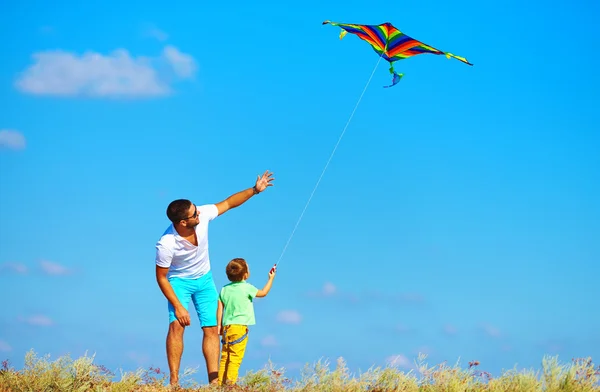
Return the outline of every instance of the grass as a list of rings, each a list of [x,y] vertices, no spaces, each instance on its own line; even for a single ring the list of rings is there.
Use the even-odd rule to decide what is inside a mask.
[[[182,376],[179,391],[226,390],[273,392],[281,391],[300,392],[326,391],[331,392],[382,392],[387,391],[426,392],[472,392],[479,391],[500,392],[535,391],[556,392],[577,392],[600,391],[600,366],[596,367],[590,358],[573,359],[569,364],[560,364],[557,357],[544,356],[541,371],[526,370],[519,372],[515,369],[507,371],[496,378],[479,368],[479,363],[473,360],[465,370],[457,365],[450,367],[444,363],[431,367],[424,362],[426,357],[422,355],[417,360],[417,372],[404,372],[392,367],[377,367],[355,376],[350,373],[343,358],[339,358],[334,369],[330,369],[328,361],[320,361],[304,367],[300,381],[292,381],[285,377],[285,368],[278,369],[270,362],[261,370],[247,372],[238,382],[236,387],[211,388],[205,385],[198,385],[189,379],[194,371],[187,368]],[[32,350],[25,355],[25,367],[21,370],[14,370],[7,361],[2,361],[0,369],[0,392],[35,391],[103,391],[126,392],[131,391],[152,392],[167,391],[168,375],[158,368],[140,369],[134,372],[122,372],[118,381],[114,380],[115,374],[101,365],[94,364],[94,357],[85,355],[74,360],[65,355],[51,363],[49,356],[39,357]]]

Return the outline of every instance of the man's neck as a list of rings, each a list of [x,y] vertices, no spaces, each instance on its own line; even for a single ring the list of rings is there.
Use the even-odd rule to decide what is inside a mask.
[[[185,237],[189,237],[193,235],[194,235],[195,231],[194,228],[186,227],[177,225],[175,226],[174,227],[176,231],[177,231],[180,236]]]

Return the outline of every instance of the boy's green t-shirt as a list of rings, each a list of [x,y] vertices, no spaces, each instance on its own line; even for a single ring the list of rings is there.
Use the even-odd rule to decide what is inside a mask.
[[[224,306],[222,320],[222,326],[235,324],[242,325],[255,325],[255,318],[253,305],[253,301],[259,289],[243,280],[239,282],[233,282],[226,285],[222,288],[219,297]]]

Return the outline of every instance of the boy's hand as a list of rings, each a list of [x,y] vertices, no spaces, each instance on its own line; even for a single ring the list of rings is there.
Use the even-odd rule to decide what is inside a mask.
[[[274,278],[276,273],[276,270],[277,266],[275,265],[270,269],[269,273],[269,277],[267,282],[263,288],[264,289],[259,289],[256,294],[256,297],[259,298],[266,297],[269,292],[273,283]]]

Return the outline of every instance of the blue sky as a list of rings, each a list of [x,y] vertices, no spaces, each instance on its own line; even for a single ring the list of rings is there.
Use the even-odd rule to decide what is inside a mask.
[[[593,19],[600,9],[593,1],[520,4],[517,0],[491,4],[472,0],[385,2],[342,1],[294,3],[246,2],[173,4],[149,0],[142,2],[4,2],[0,6],[0,49],[4,55],[0,67],[0,294],[5,298],[0,316],[0,356],[20,368],[27,350],[53,355],[95,353],[98,362],[112,369],[156,366],[167,370],[164,345],[167,323],[166,303],[154,279],[154,244],[168,224],[164,209],[173,198],[189,198],[198,204],[217,202],[252,185],[258,173],[273,170],[276,186],[210,224],[210,253],[217,286],[226,284],[225,265],[232,257],[245,257],[251,265],[251,283],[262,287],[272,264],[277,260],[378,58],[367,44],[350,35],[339,42],[337,27],[320,25],[323,20],[374,24],[389,21],[414,38],[469,59],[474,67],[428,54],[395,64],[406,77],[393,89],[381,88],[391,81],[385,62],[380,63],[336,153],[284,255],[270,295],[256,302],[257,317],[241,372],[260,369],[270,359],[296,376],[302,364],[343,356],[353,372],[391,363],[408,370],[419,352],[428,353],[430,363],[480,360],[481,367],[495,374],[507,368],[538,367],[545,353],[569,362],[572,357],[600,357],[600,312],[594,312],[600,293],[600,154],[600,77],[597,71],[600,29]],[[194,313],[181,366],[199,366],[198,381],[205,382],[199,323]]]

